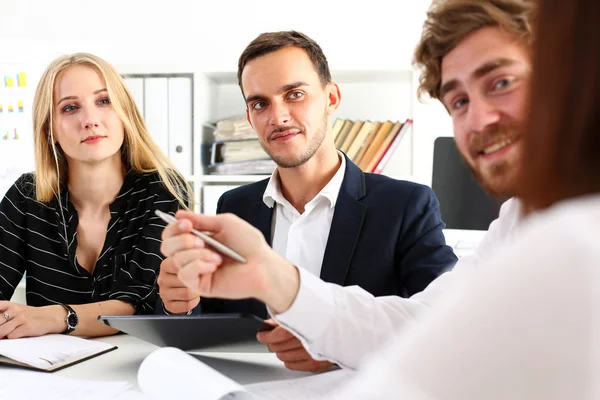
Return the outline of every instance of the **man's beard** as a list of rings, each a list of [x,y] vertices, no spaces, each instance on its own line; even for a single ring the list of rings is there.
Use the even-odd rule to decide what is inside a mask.
[[[261,141],[261,145],[265,151],[278,166],[282,168],[294,168],[302,165],[312,158],[317,151],[319,149],[325,138],[327,127],[327,118],[325,116],[321,127],[317,129],[307,148],[300,154],[291,158],[286,158],[278,156],[272,153]],[[287,126],[274,129],[271,134],[280,130],[290,129],[290,128],[299,130],[299,134],[305,134],[305,130],[302,128],[294,126]]]
[[[487,193],[496,197],[514,197],[521,166],[521,155],[519,151],[516,156],[505,157],[497,162],[482,169],[477,167],[477,160],[484,148],[491,143],[497,143],[506,140],[511,140],[509,146],[519,141],[522,136],[522,129],[520,124],[512,123],[513,124],[495,125],[491,126],[484,131],[470,136],[470,141],[468,144],[471,159],[475,160],[473,165],[465,159],[469,167],[480,184]],[[513,151],[519,149],[510,149]]]

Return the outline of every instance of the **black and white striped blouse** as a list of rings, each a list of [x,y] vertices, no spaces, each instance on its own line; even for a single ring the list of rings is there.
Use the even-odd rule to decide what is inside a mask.
[[[156,280],[162,256],[159,249],[161,244],[160,235],[166,224],[154,215],[154,210],[159,209],[172,214],[180,207],[177,200],[165,189],[156,173],[142,173],[131,171],[126,175],[120,192],[109,208],[111,215],[104,244],[92,274],[78,264],[76,257],[78,216],[73,204],[69,200],[69,193],[66,189],[61,196],[62,216],[57,198],[48,203],[35,201],[34,174],[23,174],[8,191],[0,204],[0,300],[9,300],[25,272],[27,305],[42,306],[60,303],[81,304],[116,299],[132,303],[139,314],[153,313],[157,292]]]

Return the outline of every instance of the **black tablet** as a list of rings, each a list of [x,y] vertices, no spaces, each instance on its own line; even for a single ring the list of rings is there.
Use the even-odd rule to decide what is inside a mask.
[[[250,314],[200,314],[202,315],[179,316],[144,315],[126,316],[101,316],[97,318],[110,326],[120,331],[161,347],[175,347],[187,351],[232,352],[268,352],[267,346],[257,341],[256,337],[257,331],[273,329],[272,325],[268,324],[262,319]]]

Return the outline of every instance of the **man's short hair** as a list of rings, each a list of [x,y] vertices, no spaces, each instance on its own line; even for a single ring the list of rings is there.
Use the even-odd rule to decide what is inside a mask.
[[[237,72],[238,83],[243,92],[241,79],[243,70],[248,62],[262,56],[279,50],[285,47],[296,47],[302,49],[306,52],[314,67],[318,75],[323,86],[331,81],[331,75],[327,60],[321,48],[313,39],[302,33],[293,31],[284,31],[263,33],[253,40],[242,53],[238,62],[238,74]]]

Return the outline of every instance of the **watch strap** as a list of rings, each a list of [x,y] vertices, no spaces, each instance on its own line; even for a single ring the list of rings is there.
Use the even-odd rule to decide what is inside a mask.
[[[77,324],[76,322],[73,326],[69,321],[71,316],[73,315],[77,316],[76,312],[74,311],[72,307],[66,304],[59,304],[67,311],[67,315],[65,319],[67,326],[66,330],[61,333],[64,334],[69,334],[75,330]]]

